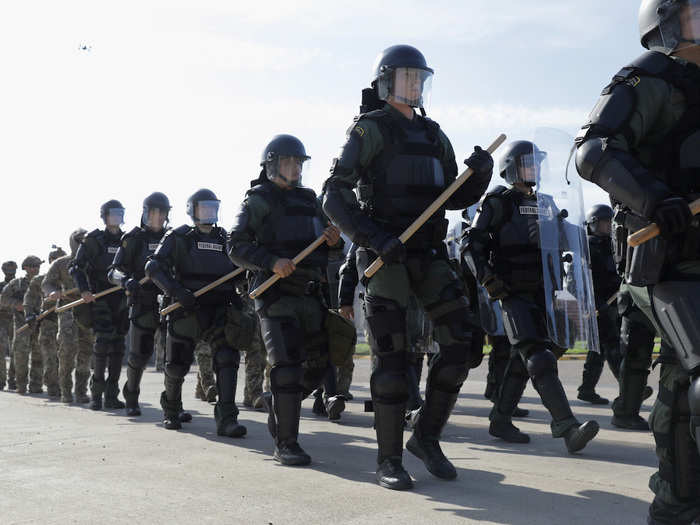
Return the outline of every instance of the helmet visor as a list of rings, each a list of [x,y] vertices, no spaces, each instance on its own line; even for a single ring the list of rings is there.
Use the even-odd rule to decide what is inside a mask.
[[[304,157],[280,155],[267,163],[266,167],[269,180],[279,179],[287,185],[291,187],[296,187],[301,185],[302,178],[303,174],[309,171],[310,167],[310,162],[308,158]]]
[[[675,11],[664,18],[659,25],[661,36],[665,47],[671,50],[676,49],[682,49],[691,45],[700,45],[700,0],[687,0],[684,2],[678,2],[676,6],[669,6],[665,9],[670,9]]]
[[[168,217],[168,212],[159,208],[144,206],[142,217],[142,223],[150,229],[154,231],[158,231],[162,230]]]
[[[105,224],[108,226],[119,226],[124,224],[124,215],[125,211],[124,208],[109,208],[107,213],[105,217]]]
[[[214,224],[218,222],[219,201],[213,200],[204,200],[196,202],[195,211],[195,221],[202,224]]]
[[[432,85],[432,81],[433,73],[428,71],[416,68],[411,68],[402,67],[394,69],[392,84],[389,90],[389,99],[413,107],[426,107],[429,101]]]

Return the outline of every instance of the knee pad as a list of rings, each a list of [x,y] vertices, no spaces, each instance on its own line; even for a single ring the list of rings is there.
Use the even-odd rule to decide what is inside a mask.
[[[691,378],[691,381],[688,392],[688,396],[689,408],[690,414],[696,418],[700,418],[700,375],[695,375],[697,376]]]
[[[214,370],[217,372],[222,369],[229,368],[238,368],[240,361],[240,352],[229,347],[222,347],[215,352],[213,358]]]
[[[268,353],[268,359],[271,366],[277,365],[288,366],[293,364],[300,363],[303,359],[302,347],[304,342],[303,331],[298,325],[295,319],[288,317],[271,317],[261,316],[260,323],[260,328],[264,343]]]
[[[671,419],[668,440],[673,463],[669,464],[662,461],[659,466],[662,478],[669,480],[676,497],[682,501],[696,500],[700,492],[700,458],[697,445],[694,441],[698,429],[691,428],[695,420],[691,416],[689,403],[691,395],[687,384],[680,385],[677,383],[675,388]]]
[[[129,340],[130,354],[136,354],[143,355],[147,360],[152,355],[154,348],[155,341],[153,332],[144,330],[133,325],[129,334]]]
[[[621,325],[620,336],[620,349],[623,356],[633,358],[632,356],[651,356],[654,344],[655,331],[644,323],[637,322],[627,317],[623,317]]]
[[[652,304],[655,316],[664,333],[663,338],[668,340],[675,350],[676,356],[685,370],[691,373],[700,373],[700,325],[697,321],[697,313],[700,309],[700,282],[664,281],[654,286],[652,290]]]
[[[302,377],[302,369],[300,365],[283,366],[275,365],[270,369],[270,379],[271,387],[274,392],[297,393],[302,391],[301,381]]]
[[[404,351],[406,347],[406,313],[397,302],[385,298],[367,295],[365,299],[364,307],[369,336],[369,343],[373,351],[378,354]]]
[[[557,368],[557,362],[556,358],[552,352],[546,349],[535,352],[527,358],[527,371],[529,375],[533,380],[539,377],[556,374]]]
[[[193,359],[193,346],[190,342],[172,337],[168,337],[166,345],[166,370],[172,370],[174,374],[169,374],[177,377],[184,377],[189,369]]]
[[[441,352],[435,358],[431,364],[427,381],[428,386],[442,391],[454,393],[458,392],[468,375],[469,367],[467,362],[456,362],[443,355],[443,350],[441,347]]]
[[[396,404],[405,403],[409,397],[408,384],[406,373],[378,368],[372,374],[370,380],[370,384],[372,399],[380,403],[389,404]]]

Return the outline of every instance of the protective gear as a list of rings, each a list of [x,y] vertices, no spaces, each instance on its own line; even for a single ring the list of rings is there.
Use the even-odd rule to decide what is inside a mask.
[[[113,234],[106,230],[100,230],[96,229],[88,234],[79,248],[69,268],[69,272],[81,291],[99,292],[111,287],[108,277],[108,271],[121,244],[122,231]],[[84,247],[88,242],[96,244],[96,254],[92,254]]]
[[[554,129],[537,129],[535,142],[549,152],[541,167],[537,186],[538,220],[548,331],[549,337],[558,347],[569,348],[577,341],[585,341],[585,346],[589,351],[600,352],[595,300],[583,211],[583,196],[580,179],[573,174],[569,177],[568,168],[573,140],[568,134]]]
[[[482,285],[477,285],[478,307],[481,325],[485,332],[491,336],[503,336],[505,333],[504,329],[502,309],[499,301],[492,299],[488,290]],[[507,348],[510,348],[509,343]]]
[[[15,274],[17,269],[17,265],[16,262],[12,261],[5,261],[7,262],[3,262],[1,268],[3,273],[7,275],[8,274]]]
[[[492,276],[482,283],[483,288],[487,291],[489,299],[492,301],[499,300],[504,298],[508,296],[509,291],[508,287],[503,280],[496,276]]]
[[[567,449],[569,453],[574,453],[583,449],[589,441],[591,441],[597,434],[599,430],[599,424],[595,421],[588,421],[581,425],[578,425],[569,429],[564,435]]]
[[[590,208],[586,213],[586,217],[585,222],[590,232],[594,235],[608,237],[610,234],[610,229],[613,216],[613,211],[611,207],[603,204],[597,204]]]
[[[234,401],[237,379],[238,366],[240,361],[240,353],[236,350],[225,346],[218,349],[214,356],[214,365],[216,372],[217,390],[219,394],[219,399],[215,407],[215,417],[218,435],[230,437],[243,437],[247,431],[246,427],[237,422],[238,411]]]
[[[215,224],[218,220],[218,213],[220,201],[212,191],[207,189],[200,189],[188,198],[186,208],[186,212],[195,224]]]
[[[412,480],[402,465],[403,435],[403,426],[405,411],[405,404],[386,404],[377,400],[373,402],[375,417],[374,423],[377,436],[378,452],[376,478],[380,486],[395,490],[406,490],[413,486]]]
[[[58,258],[66,255],[65,251],[61,248],[54,245],[53,248],[54,248],[49,254],[48,258],[49,264],[50,264]]]
[[[23,270],[27,267],[39,267],[44,261],[42,260],[38,257],[31,255],[30,255],[23,260],[21,266]]]
[[[694,11],[700,9],[700,3],[696,0],[643,0],[639,10],[639,28],[641,44],[648,49],[662,52],[668,55],[677,49],[680,44],[687,43],[700,45],[700,27],[697,22],[692,24],[691,20],[697,20],[692,16]],[[684,12],[685,7],[688,11]]]
[[[302,375],[301,366],[273,366],[270,375],[271,387],[273,394],[272,406],[268,413],[268,425],[275,442],[274,459],[285,465],[305,465],[310,463],[311,459],[297,443],[302,393],[301,381]]]
[[[272,181],[276,178],[279,178],[289,186],[293,187],[300,186],[304,170],[308,171],[308,163],[306,163],[311,157],[307,155],[303,143],[297,138],[291,135],[285,134],[281,134],[273,137],[266,146],[262,153],[260,164],[263,168],[263,172],[268,180]],[[298,173],[298,178],[290,177],[290,173]]]
[[[536,183],[540,165],[546,157],[547,153],[541,150],[533,143],[529,141],[521,140],[510,143],[506,148],[501,157],[499,164],[499,175],[506,180],[507,183],[511,185],[517,182],[522,182],[534,187]]]
[[[473,170],[477,174],[491,174],[494,166],[494,162],[492,157],[488,151],[484,150],[479,146],[474,146],[474,151],[468,158],[464,160],[464,164]]]
[[[674,348],[682,366],[686,371],[696,374],[700,372],[700,327],[697,321],[697,314],[700,310],[700,282],[694,281],[664,281],[654,286],[652,294],[655,315],[664,332],[664,337],[668,336],[670,345]]]
[[[169,200],[167,196],[160,192],[154,192],[144,199],[143,204],[143,209],[141,221],[141,226],[143,227],[147,226],[153,230],[160,230],[168,220],[168,215],[171,208]],[[159,210],[164,217],[154,215],[154,211]]]
[[[693,215],[690,211],[688,203],[683,199],[679,197],[671,197],[661,201],[655,209],[652,217],[653,221],[657,224],[661,232],[661,236],[667,238],[686,230],[693,219]]]
[[[375,89],[380,100],[393,101],[415,107],[424,108],[429,97],[432,78],[434,71],[428,67],[425,58],[420,51],[410,45],[396,45],[385,49],[376,57],[373,69],[373,80],[372,84]]]
[[[193,292],[186,288],[180,288],[174,295],[174,297],[178,303],[179,302],[186,311],[191,311],[194,307],[196,303],[197,299]]]
[[[100,206],[100,216],[101,218],[107,226],[119,226],[124,223],[124,213],[125,211],[123,205],[117,200],[110,200]]]
[[[376,252],[386,264],[403,263],[406,258],[406,247],[397,237],[390,237],[376,248]]]
[[[71,251],[71,255],[75,256],[79,246],[82,242],[87,232],[84,228],[78,228],[70,234],[69,240],[69,244]]]

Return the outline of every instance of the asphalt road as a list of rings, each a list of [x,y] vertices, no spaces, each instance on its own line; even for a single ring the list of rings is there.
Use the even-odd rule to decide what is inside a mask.
[[[312,415],[310,399],[303,404],[300,442],[314,460],[310,467],[282,467],[272,460],[273,443],[267,431],[265,414],[242,408],[239,420],[249,428],[247,437],[235,440],[216,436],[212,406],[193,398],[195,374],[191,372],[185,383],[183,400],[195,418],[180,431],[163,430],[158,402],[163,376],[150,369],[144,376],[142,391],[143,417],[127,418],[122,411],[94,412],[83,406],[49,402],[45,394],[24,396],[0,391],[0,524],[128,523],[341,524],[393,523],[402,524],[448,523],[543,524],[643,524],[652,495],[646,485],[655,468],[652,436],[648,433],[622,431],[610,426],[611,408],[588,405],[575,399],[583,361],[560,361],[560,373],[577,418],[599,420],[602,432],[580,454],[568,455],[562,441],[550,438],[548,415],[529,384],[520,406],[530,409],[531,416],[515,423],[533,439],[528,445],[511,445],[488,435],[489,402],[483,398],[487,363],[470,374],[443,437],[443,448],[460,473],[456,481],[443,481],[432,477],[418,460],[406,452],[404,464],[416,481],[412,492],[394,492],[379,487],[374,480],[376,453],[371,414],[363,413],[363,401],[368,398],[369,359],[357,359],[353,393],[355,397],[339,424]],[[612,399],[617,391],[612,375],[606,368],[598,393]],[[653,397],[645,403],[643,415],[647,416]],[[658,375],[649,376],[656,391]]]

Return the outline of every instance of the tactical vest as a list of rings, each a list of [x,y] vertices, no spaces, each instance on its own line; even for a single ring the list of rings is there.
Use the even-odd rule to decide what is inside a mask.
[[[111,235],[107,230],[95,230],[89,233],[87,238],[93,239],[97,242],[98,248],[98,253],[89,263],[87,270],[87,274],[90,286],[95,292],[99,292],[113,286],[108,280],[107,273],[121,244],[121,231],[116,235]]]
[[[165,229],[159,232],[155,232],[141,227],[135,227],[122,238],[122,241],[128,240],[135,245],[133,258],[130,262],[130,267],[126,269],[131,277],[137,280],[142,280],[145,276],[145,272],[144,268],[148,258],[153,255],[160,241],[167,230]],[[156,285],[149,281],[143,285],[143,289],[154,294],[159,294],[160,292]]]
[[[226,246],[226,231],[216,225],[209,234],[204,234],[192,226],[182,226],[173,232],[185,240],[185,249],[184,256],[176,261],[176,280],[190,290],[195,291],[211,283],[220,277],[233,271],[235,267],[227,255]],[[210,292],[201,296],[199,303],[216,303],[221,301],[220,294],[233,295],[234,291],[233,281],[229,280]]]
[[[539,208],[536,195],[526,196],[516,190],[501,187],[488,195],[500,198],[504,208],[504,221],[499,229],[494,233],[493,256],[493,264],[496,275],[506,282],[513,291],[533,292],[543,287],[543,276],[538,219]]]
[[[262,230],[257,235],[257,242],[268,251],[278,257],[292,259],[323,233],[324,228],[315,194],[311,189],[301,187],[285,190],[279,189],[269,182],[264,182],[248,190],[248,195],[257,195],[264,199],[268,206],[271,213],[265,218]],[[306,267],[325,268],[328,263],[328,246],[324,243],[301,262],[298,267]]]
[[[618,291],[620,284],[620,278],[617,272],[612,249],[612,240],[608,237],[603,237],[592,235],[588,235],[589,250],[591,261],[591,267],[595,298],[596,305],[601,306]]]
[[[366,119],[374,121],[382,134],[384,146],[382,150],[360,174],[360,182],[358,186],[358,195],[361,206],[385,231],[398,235],[402,232],[433,202],[452,181],[446,178],[447,171],[443,165],[444,148],[439,138],[439,125],[432,120],[416,115],[412,121],[400,122],[383,110],[376,110],[356,117],[357,122]],[[407,249],[423,250],[427,247],[441,246],[447,232],[447,222],[443,209],[434,214],[407,243]]]

